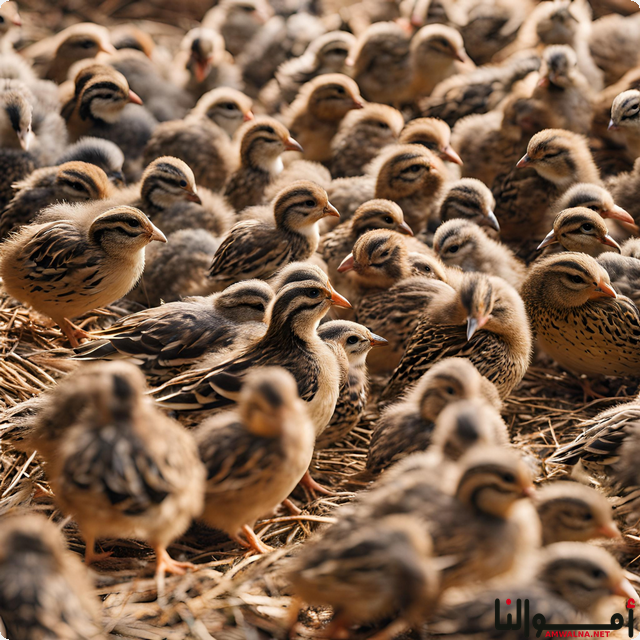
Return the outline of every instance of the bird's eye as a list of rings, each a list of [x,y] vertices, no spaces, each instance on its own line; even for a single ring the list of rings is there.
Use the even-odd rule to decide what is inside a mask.
[[[128,225],[131,227],[136,228],[140,226],[140,222],[136,219],[132,219],[128,221]]]
[[[588,205],[587,208],[595,212],[597,212],[601,209],[600,208],[597,204],[592,204],[594,205]]]
[[[593,224],[589,223],[586,223],[582,225],[581,228],[583,231],[588,232],[592,231],[594,227]]]
[[[419,170],[420,172],[421,167],[420,165],[411,165],[409,168],[409,170],[413,173],[417,173]]]
[[[449,386],[450,387],[446,387],[445,391],[448,395],[452,395],[451,396],[455,394],[455,392],[454,388]]]
[[[305,202],[305,206],[310,207],[315,207],[316,205],[316,201],[311,199],[306,201]]]
[[[318,298],[320,295],[320,290],[318,289],[310,289],[308,293],[308,297],[313,298]]]
[[[181,186],[179,187],[186,188],[187,186],[187,181],[185,180],[180,180],[179,185]]]
[[[89,40],[85,40],[80,43],[80,46],[85,49],[88,49],[93,47],[94,46],[95,46],[93,41]]]
[[[558,156],[562,153],[562,151],[558,151],[556,152],[551,152],[544,155],[543,158],[545,160],[554,158]]]
[[[393,219],[389,216],[385,216],[383,220],[384,220],[384,222],[388,224],[392,224],[393,223]]]
[[[385,130],[389,129],[389,126],[384,122],[378,122],[378,127],[381,129]]]
[[[233,104],[235,103],[228,102],[220,105],[222,109],[223,108],[229,110],[233,110],[237,108],[237,105]]]
[[[459,248],[459,246],[458,245],[454,245],[452,246],[447,248],[446,252],[449,253],[453,254],[458,252]]]
[[[81,191],[85,190],[83,184],[79,182],[71,182],[70,184],[71,188],[77,191]]]
[[[385,258],[389,256],[389,250],[386,250],[380,254],[381,259],[382,258]]]
[[[583,517],[583,518],[585,521],[589,521],[593,520],[593,514],[590,512],[586,512]]]
[[[3,16],[0,16],[0,24],[4,23],[4,21],[5,21]]]
[[[598,568],[594,568],[591,573],[592,573],[593,578],[600,579],[601,579],[607,576],[606,575],[604,571]]]
[[[349,336],[347,339],[347,344],[356,344],[359,340],[360,339],[356,336]]]
[[[574,283],[578,284],[582,284],[584,283],[584,279],[581,276],[577,275],[572,275],[571,277],[570,275],[570,280]]]
[[[511,484],[515,482],[515,477],[512,473],[506,472],[501,475],[502,480],[506,483],[507,483]]]
[[[343,95],[345,94],[345,89],[342,87],[337,87],[336,91],[337,91],[338,94]]]

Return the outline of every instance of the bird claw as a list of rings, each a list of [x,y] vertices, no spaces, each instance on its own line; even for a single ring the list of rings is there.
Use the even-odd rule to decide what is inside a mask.
[[[336,495],[334,492],[328,489],[313,479],[308,470],[300,481],[299,484],[308,490],[312,497],[316,498],[318,493],[322,495],[332,496]]]
[[[263,543],[257,536],[253,530],[249,525],[243,525],[242,530],[246,540],[243,540],[239,535],[233,536],[234,540],[243,547],[251,549],[260,554],[265,554],[274,551],[275,549]]]
[[[75,325],[72,322],[65,318],[59,325],[61,330],[69,341],[71,346],[75,348],[80,346],[80,339],[88,339],[91,337],[90,333]]]
[[[193,570],[197,569],[196,565],[189,562],[181,562],[173,559],[169,554],[165,548],[156,548],[156,575],[164,575],[166,572],[174,575],[184,575],[189,570]]]

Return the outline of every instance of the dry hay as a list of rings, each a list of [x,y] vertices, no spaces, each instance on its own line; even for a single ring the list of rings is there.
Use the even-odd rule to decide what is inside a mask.
[[[91,568],[102,601],[105,627],[113,636],[149,640],[212,640],[253,639],[283,636],[291,600],[286,583],[286,569],[293,550],[332,517],[335,507],[349,501],[353,494],[341,490],[337,495],[315,499],[298,492],[293,501],[304,510],[298,517],[279,513],[258,523],[256,531],[261,539],[278,550],[265,556],[257,556],[240,549],[223,534],[196,524],[170,547],[171,556],[197,563],[199,570],[180,577],[167,577],[165,593],[158,598],[155,580],[153,551],[137,541],[104,541],[101,548],[114,554]],[[557,479],[570,471],[562,466],[547,467],[544,462],[561,443],[568,443],[581,431],[579,424],[606,408],[637,394],[637,384],[628,380],[605,380],[594,385],[596,392],[606,397],[585,402],[581,381],[550,363],[537,362],[505,405],[504,416],[510,428],[514,445],[538,462],[538,480]],[[0,407],[14,413],[18,404],[48,389],[69,367],[64,358],[45,357],[45,353],[65,347],[59,330],[0,293]],[[82,555],[84,544],[74,523],[57,511],[36,455],[18,452],[10,444],[10,435],[0,419],[0,516],[34,508],[60,523],[71,549]],[[328,486],[339,488],[347,477],[363,469],[370,433],[366,428],[357,428],[345,443],[316,454],[314,477]],[[635,579],[640,548],[638,532],[619,523],[625,535],[622,541],[608,545]],[[103,326],[124,311],[113,307],[84,317],[79,324],[88,330]],[[330,611],[312,608],[302,614],[302,620],[312,631],[329,619]]]

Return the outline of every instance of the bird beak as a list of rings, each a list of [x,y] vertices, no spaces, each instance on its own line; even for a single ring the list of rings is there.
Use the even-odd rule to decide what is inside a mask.
[[[609,523],[601,526],[596,529],[596,532],[600,535],[609,538],[620,538],[621,534],[616,524],[613,521]]]
[[[295,140],[290,136],[282,142],[284,143],[285,150],[303,152],[303,147]]]
[[[354,269],[355,263],[353,253],[351,253],[345,257],[336,270],[340,273],[347,272]]]
[[[252,111],[250,110],[246,112],[243,117],[243,121],[246,122],[250,121],[254,119],[254,115]]]
[[[469,57],[464,49],[460,49],[456,50],[453,57],[457,60],[464,63],[469,61]]]
[[[531,164],[531,160],[527,153],[518,161],[517,165],[516,163],[516,168],[520,168],[529,166]]]
[[[548,76],[544,76],[539,79],[539,80],[537,84],[538,87],[540,87],[544,88],[549,86],[550,82],[550,80]]]
[[[201,83],[205,80],[209,73],[211,66],[212,57],[205,60],[196,60],[195,65],[195,75],[197,82]]]
[[[470,315],[467,319],[467,340],[469,341],[477,331],[481,329],[487,322],[492,316],[488,315],[486,316],[482,316],[479,318],[475,318]]]
[[[99,50],[105,53],[109,54],[113,54],[118,53],[116,49],[111,43],[107,42],[103,42],[99,43]]]
[[[414,236],[414,234],[411,228],[406,222],[407,221],[403,221],[398,227],[398,231],[403,234],[410,236]]]
[[[25,132],[21,130],[18,134],[19,143],[23,150],[28,151],[30,146],[33,139],[33,134],[32,129]]]
[[[331,293],[330,301],[332,305],[342,308],[348,309],[352,308],[352,306],[347,299],[334,290],[330,283],[328,286]]]
[[[153,232],[150,237],[150,242],[154,241],[158,241],[163,243],[167,243],[167,239],[163,232],[158,228],[155,225],[151,224]]]
[[[610,297],[616,299],[617,295],[615,291],[611,286],[611,285],[601,280],[598,284],[594,291],[597,295],[592,296],[592,298]]]
[[[618,130],[619,128],[613,120],[614,119],[610,119],[607,129],[610,131]]]
[[[364,103],[361,99],[354,98],[353,100],[352,107],[354,109],[360,109],[364,108],[365,104]]]
[[[131,90],[129,90],[128,100],[131,104],[132,103],[140,105],[144,105],[142,100],[136,93]]]
[[[523,495],[530,498],[534,496],[536,493],[535,487],[532,485],[528,485],[524,487],[523,487],[522,491]]]
[[[338,210],[329,202],[327,202],[327,204],[323,210],[323,217],[335,217],[340,218],[340,214]]]
[[[195,189],[191,190],[187,188],[186,190],[185,188],[186,194],[186,200],[192,202],[199,204],[202,204],[201,198],[200,198]]]
[[[353,67],[355,63],[355,59],[349,56],[345,59],[345,63],[344,63],[346,67]]]
[[[12,20],[12,24],[15,26],[22,26],[22,21],[19,15],[15,15]]]
[[[370,342],[371,346],[384,346],[388,345],[388,341],[380,336],[377,335],[372,333],[370,338]]]
[[[635,220],[628,212],[618,205],[614,205],[612,209],[601,212],[601,217],[606,219],[608,218],[618,220],[630,224],[635,224]]]
[[[453,148],[451,146],[447,146],[441,150],[440,154],[442,158],[458,165],[463,165],[463,161]]]
[[[500,231],[500,227],[499,223],[495,214],[492,210],[488,210],[486,217],[488,221],[490,226],[494,229],[499,232]]]
[[[614,595],[618,595],[627,598],[631,598],[637,601],[640,597],[635,590],[631,584],[626,578],[622,578],[614,587],[612,591]]]
[[[599,241],[603,244],[614,248],[620,253],[621,253],[621,248],[619,244],[608,234],[607,234]]]
[[[555,230],[551,230],[539,245],[538,244],[537,250],[540,250],[544,248],[553,244],[557,243],[558,241],[555,235]]]

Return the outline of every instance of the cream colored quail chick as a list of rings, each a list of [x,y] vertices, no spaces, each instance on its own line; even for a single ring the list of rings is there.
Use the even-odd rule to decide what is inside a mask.
[[[292,138],[287,128],[277,121],[270,118],[262,118],[246,124],[238,133],[240,141],[240,167],[230,175],[224,189],[224,194],[237,212],[241,212],[244,208],[262,203],[265,189],[272,183],[283,168],[283,162],[280,155],[286,151],[303,151],[301,145]]]
[[[312,280],[316,281],[324,286],[330,281],[325,269],[319,265],[310,260],[306,261],[290,263],[275,273],[268,281],[269,284],[275,292],[278,292],[287,285],[297,282]]]
[[[4,517],[0,531],[0,616],[4,624],[3,631],[14,640],[31,640],[35,638],[60,638],[101,640],[105,637],[101,627],[98,600],[92,595],[93,589],[85,568],[74,554],[67,550],[64,538],[55,524],[38,515]]]
[[[595,258],[605,251],[621,252],[620,246],[609,234],[608,228],[599,214],[585,207],[575,207],[561,212],[554,221],[553,228],[538,247],[539,250],[551,245],[558,243],[567,251],[584,253]]]
[[[546,624],[574,627],[601,621],[602,606],[614,595],[637,600],[637,594],[618,563],[608,552],[593,545],[575,542],[564,542],[548,546],[534,564],[533,575],[522,584],[511,585],[507,588],[493,588],[474,591],[470,599],[462,599],[440,609],[439,614],[430,624],[429,633],[435,638],[484,640],[488,638],[499,640],[516,640],[523,637],[524,629],[515,631],[511,625],[519,603],[527,602],[531,615],[541,615]],[[496,629],[496,601],[500,604],[500,623],[505,627],[501,630]],[[620,599],[620,608],[625,603]],[[533,616],[526,625],[532,622]]]
[[[345,219],[349,219],[360,205],[373,198],[381,198],[394,201],[402,208],[406,222],[413,228],[418,229],[422,228],[430,217],[437,213],[438,205],[447,177],[446,170],[441,160],[426,148],[418,145],[392,145],[382,151],[370,165],[365,176],[335,179],[327,190],[332,201]]]
[[[363,204],[357,209],[352,218],[340,224],[321,238],[318,251],[327,265],[332,282],[339,286],[345,279],[337,269],[345,256],[351,252],[357,240],[368,231],[376,229],[389,229],[410,236],[414,234],[404,219],[402,209],[392,201],[380,199],[373,199]]]
[[[144,246],[155,240],[166,242],[165,236],[147,218],[142,212],[131,207],[118,207],[107,209],[96,205],[56,205],[45,211],[47,218],[21,228],[19,232],[4,242],[0,250],[0,274],[7,293],[51,318],[60,327],[74,347],[78,345],[78,338],[85,334],[71,323],[70,319],[96,308],[107,305],[125,295],[135,284],[144,270]]]
[[[620,532],[613,519],[611,506],[604,495],[595,489],[575,482],[558,481],[549,483],[539,488],[533,500],[541,522],[544,545],[567,541],[586,542],[594,538],[604,537],[609,538],[620,538]]]
[[[347,56],[355,41],[355,37],[350,33],[343,31],[331,31],[316,38],[310,43],[302,56],[290,58],[281,64],[276,71],[273,79],[269,81],[260,94],[260,101],[267,109],[269,113],[276,113],[293,102],[303,84],[324,73],[345,73]]]
[[[343,74],[322,74],[301,87],[298,95],[285,114],[285,122],[292,134],[302,145],[304,158],[311,161],[327,162],[332,159],[331,141],[336,134],[340,123],[350,110],[361,109],[364,105],[358,86],[352,79]]]
[[[604,375],[636,375],[640,365],[637,353],[638,331],[640,324],[640,313],[631,300],[617,295],[611,284],[607,271],[592,258],[584,254],[568,252],[555,255],[536,262],[530,267],[528,276],[522,288],[522,294],[540,347],[563,367],[580,374],[595,376]]]
[[[77,142],[69,146],[56,160],[55,164],[60,165],[69,162],[77,161],[92,164],[101,169],[115,186],[120,187],[124,186],[124,178],[123,171],[124,155],[116,144],[103,138],[83,137]]]
[[[369,474],[378,474],[413,452],[425,451],[432,443],[432,437],[438,417],[448,405],[464,400],[478,400],[482,406],[476,407],[477,415],[482,417],[482,424],[497,424],[501,402],[496,387],[479,373],[472,363],[466,358],[446,358],[436,364],[414,385],[408,389],[403,399],[384,409],[374,426],[367,457],[366,470]]]
[[[156,575],[161,586],[165,571],[180,574],[193,565],[173,560],[166,551],[170,542],[185,531],[193,518],[199,515],[203,507],[204,469],[199,461],[195,441],[181,426],[155,409],[144,396],[145,388],[143,374],[134,365],[113,362],[85,365],[49,392],[47,404],[37,416],[31,444],[45,461],[46,472],[59,507],[75,519],[86,542],[85,558],[88,563],[102,558],[94,549],[95,539],[105,537],[130,537],[148,542],[154,549],[156,556]]]
[[[113,192],[113,188],[103,170],[94,165],[81,162],[70,162],[60,165],[36,170],[25,179],[14,184],[15,195],[0,215],[0,240],[4,239],[13,231],[17,231],[20,226],[33,222],[43,208],[59,202],[78,203],[96,200],[106,200]]]
[[[400,134],[399,141],[400,144],[418,144],[426,147],[441,158],[445,162],[449,162],[458,165],[462,164],[461,158],[451,146],[451,130],[448,125],[444,121],[437,118],[417,118],[407,123]]]
[[[394,372],[382,396],[383,401],[395,400],[407,385],[415,381],[435,363],[448,356],[468,357],[481,374],[495,384],[503,399],[519,384],[527,370],[531,356],[532,338],[524,303],[516,291],[502,279],[475,273],[465,273],[457,285],[457,289],[435,298],[415,329],[408,346],[398,366]]]
[[[205,506],[201,519],[210,526],[224,531],[237,542],[259,553],[271,551],[253,531],[257,519],[270,513],[291,493],[308,469],[313,453],[315,437],[314,425],[308,416],[306,404],[299,398],[295,380],[288,371],[275,367],[260,367],[248,372],[243,382],[236,410],[221,413],[206,420],[199,426],[196,435],[200,455],[207,472],[205,491]]]
[[[264,337],[249,347],[235,354],[233,358],[207,369],[195,370],[173,379],[153,392],[154,398],[164,406],[181,410],[218,412],[236,404],[241,381],[248,371],[261,366],[280,366],[288,370],[297,381],[299,397],[305,401],[318,436],[331,419],[338,397],[340,381],[340,367],[334,351],[318,337],[316,330],[319,322],[332,305],[349,307],[349,303],[331,288],[330,284],[323,285],[314,280],[286,284],[276,295],[267,312],[268,328]]]
[[[169,155],[179,158],[188,164],[193,171],[198,185],[216,191],[223,189],[229,175],[235,167],[234,153],[230,139],[243,123],[253,119],[252,102],[248,96],[234,89],[225,87],[209,91],[202,97],[184,120],[172,121],[161,123],[155,129],[145,149],[143,163],[148,164],[158,157]]]
[[[476,223],[462,219],[454,219],[442,224],[436,231],[433,241],[433,247],[436,254],[444,264],[450,267],[458,267],[464,271],[484,273],[502,278],[517,290],[519,290],[526,275],[526,266],[507,246],[490,238]]]
[[[75,62],[89,58],[95,58],[100,52],[115,53],[115,49],[111,43],[108,30],[104,27],[91,23],[78,23],[59,32],[54,36],[39,41],[23,50],[21,54],[31,61],[34,69],[40,77],[52,80],[59,84],[66,80],[68,71]]]
[[[623,92],[616,96],[611,107],[611,115],[608,130],[620,131],[629,150],[631,157],[635,160],[640,154],[640,91],[634,89]]]
[[[346,320],[336,320],[323,323],[318,329],[318,335],[326,342],[335,347],[342,365],[342,377],[338,401],[331,420],[316,442],[316,449],[324,449],[335,443],[343,441],[357,424],[365,408],[368,399],[369,385],[366,358],[373,346],[387,346],[387,340],[371,332],[365,326]]]
[[[321,633],[323,637],[344,638],[354,624],[368,625],[383,620],[394,620],[369,639],[374,640],[389,640],[413,626],[417,628],[434,609],[440,592],[439,572],[431,559],[431,544],[420,521],[409,514],[365,521],[346,532],[343,537],[318,536],[304,547],[291,568],[289,575],[297,601],[292,612],[292,623],[296,622],[298,614],[304,603],[315,605],[330,605],[333,609],[333,620]]]
[[[331,142],[332,157],[331,164],[331,173],[334,178],[349,177],[363,175],[367,164],[386,146],[396,143],[404,125],[404,119],[401,113],[388,105],[374,104],[367,104],[362,109],[350,111],[342,120],[336,133]]]
[[[472,178],[463,178],[450,185],[441,203],[439,217],[442,223],[457,219],[462,219],[474,223],[480,227],[491,237],[496,238],[500,230],[500,225],[494,213],[495,201],[489,188],[479,180]]]
[[[166,304],[126,316],[117,321],[108,328],[95,334],[98,339],[81,346],[75,350],[77,360],[105,360],[128,359],[139,365],[149,380],[156,384],[165,382],[197,364],[203,356],[213,353],[225,353],[244,348],[263,336],[266,331],[265,312],[273,296],[273,291],[267,283],[257,280],[248,280],[229,287],[222,292],[206,297],[194,297]]]
[[[289,262],[307,259],[316,251],[319,240],[318,221],[327,216],[339,217],[338,210],[329,202],[325,190],[309,181],[299,181],[291,184],[277,195],[272,204],[273,222],[257,220],[247,220],[237,223],[229,232],[221,244],[211,265],[210,276],[219,285],[253,277],[267,278]]]

